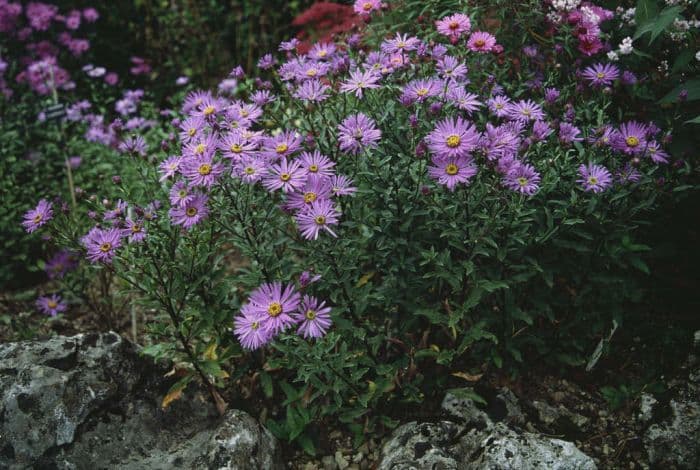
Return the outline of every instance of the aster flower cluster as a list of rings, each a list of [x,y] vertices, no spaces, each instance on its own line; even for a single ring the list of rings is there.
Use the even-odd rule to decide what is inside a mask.
[[[239,316],[234,319],[234,333],[244,348],[250,350],[254,350],[264,346],[285,330],[296,327],[297,333],[305,338],[316,338],[324,336],[332,323],[330,315],[331,308],[327,306],[325,301],[320,301],[315,297],[307,295],[302,296],[291,283],[283,286],[280,282],[264,283],[250,294],[249,301],[241,307]]]
[[[62,15],[56,5],[40,2],[29,2],[26,6],[5,0],[0,3],[0,31],[12,39],[24,44],[27,55],[19,58],[19,62],[25,68],[14,78],[17,83],[26,85],[38,95],[48,95],[57,90],[71,90],[75,88],[75,83],[66,69],[60,65],[60,54],[63,47],[72,57],[81,57],[90,47],[89,40],[74,36],[83,23],[94,23],[99,17],[98,11],[91,7],[81,10],[73,9]],[[0,88],[6,96],[12,95],[4,79],[0,84]],[[54,42],[48,39],[38,39],[37,36],[45,37],[47,31],[52,31]]]
[[[566,25],[571,29],[571,33],[578,41],[578,50],[586,56],[592,56],[601,52],[604,48],[604,44],[602,38],[601,23],[614,17],[613,12],[587,1],[571,0],[555,0],[551,2],[552,11],[548,14],[548,18],[556,28]]]

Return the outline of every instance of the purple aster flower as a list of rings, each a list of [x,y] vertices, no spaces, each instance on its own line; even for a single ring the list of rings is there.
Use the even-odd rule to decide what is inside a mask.
[[[41,199],[35,208],[30,210],[24,214],[22,225],[28,233],[32,233],[45,224],[53,218],[52,203],[44,199]]]
[[[611,147],[616,150],[624,153],[637,155],[643,153],[647,145],[646,134],[647,136],[647,126],[635,121],[631,121],[621,125],[618,131],[613,133],[611,137]]]
[[[616,131],[611,125],[605,125],[601,127],[596,129],[587,139],[587,141],[597,147],[602,147],[611,145],[612,138]]]
[[[208,200],[207,196],[203,194],[196,194],[188,202],[181,206],[182,205],[173,206],[169,211],[169,216],[173,225],[179,225],[186,229],[189,229],[207,217],[209,212],[207,204]]]
[[[437,61],[436,68],[441,78],[448,80],[453,80],[457,82],[462,82],[468,73],[468,69],[464,63],[452,56],[445,55]]]
[[[265,139],[261,152],[262,155],[272,161],[274,161],[283,157],[287,157],[300,150],[303,139],[297,132],[291,131],[285,131],[275,136]]]
[[[251,308],[250,304],[245,304],[241,309],[241,314],[234,319],[234,333],[244,349],[251,350],[255,350],[267,344],[272,338],[270,332],[262,327],[262,317]]]
[[[264,54],[259,60],[257,64],[258,68],[262,70],[267,70],[271,68],[276,64],[276,60],[272,54]]]
[[[240,132],[235,131],[227,134],[219,141],[219,149],[222,150],[222,156],[225,158],[229,158],[235,161],[245,157],[251,157],[256,156],[258,147],[256,143],[251,142]]]
[[[190,192],[186,182],[182,181],[177,181],[172,187],[169,193],[169,198],[171,205],[176,206],[184,207],[188,204],[191,203],[194,197],[194,194]]]
[[[111,221],[122,218],[125,213],[128,206],[128,203],[119,198],[114,208],[105,212],[104,217],[104,221]]]
[[[637,76],[632,72],[630,71],[624,71],[622,74],[621,79],[621,83],[624,85],[631,86],[637,84],[638,80]]]
[[[298,99],[313,102],[321,102],[327,99],[330,88],[319,80],[314,79],[305,81],[300,85],[294,93],[293,96]]]
[[[37,299],[36,304],[37,308],[43,313],[50,316],[55,317],[59,313],[65,312],[67,308],[66,304],[62,301],[61,297],[56,294],[49,296],[42,296]]]
[[[359,113],[348,117],[338,126],[340,150],[357,155],[365,149],[376,148],[381,137],[381,132],[377,127],[373,120],[362,113]]]
[[[134,136],[128,137],[121,142],[118,147],[121,152],[125,153],[129,153],[134,155],[138,155],[142,157],[146,156],[148,148],[146,142],[142,136],[138,135],[139,136]]]
[[[321,279],[321,275],[315,275],[309,271],[303,271],[299,277],[299,284],[302,289],[313,283],[314,283]]]
[[[545,119],[545,115],[540,105],[531,100],[521,100],[507,106],[507,118],[518,121],[537,121]]]
[[[544,98],[547,103],[550,104],[554,104],[558,99],[560,95],[560,91],[555,88],[545,88]]]
[[[454,191],[456,185],[463,183],[468,184],[470,179],[477,173],[477,168],[471,157],[462,156],[446,157],[439,157],[433,156],[432,161],[434,166],[430,166],[428,169],[429,176],[434,179],[440,184],[445,185],[450,191]]]
[[[279,189],[286,193],[301,189],[305,184],[307,177],[307,171],[301,166],[301,162],[297,160],[289,161],[285,158],[282,158],[279,163],[272,165],[269,169],[268,174],[264,176],[262,184],[269,191],[275,191]]]
[[[197,158],[204,157],[212,157],[219,144],[218,137],[213,134],[208,135],[203,135],[191,140],[183,146],[182,151],[184,157],[193,157]]]
[[[490,112],[495,116],[500,118],[508,116],[509,111],[509,107],[511,103],[510,99],[504,95],[497,95],[488,100],[487,104]]]
[[[341,196],[350,195],[354,194],[357,190],[357,188],[352,186],[353,183],[351,179],[343,175],[336,175],[331,178],[331,190],[335,196]]]
[[[401,98],[401,102],[408,104],[416,102],[421,103],[429,98],[441,95],[443,83],[441,81],[434,79],[418,79],[410,82],[404,87]]]
[[[653,141],[649,141],[646,147],[646,154],[651,158],[653,162],[658,163],[668,163],[669,155],[663,149],[656,141],[652,140]]]
[[[463,157],[469,155],[470,152],[475,149],[479,139],[479,135],[474,125],[464,120],[460,117],[455,118],[457,119],[447,118],[437,123],[436,127],[426,138],[429,149],[434,156],[441,157]]]
[[[258,106],[264,106],[271,103],[275,100],[275,96],[268,90],[256,90],[250,97],[251,101]]]
[[[121,242],[122,230],[118,228],[104,229],[93,227],[82,239],[81,241],[87,252],[87,258],[90,262],[95,263],[103,262],[109,264],[116,254],[116,250],[121,246]]]
[[[591,164],[587,165],[582,164],[579,168],[580,179],[576,181],[582,184],[585,191],[599,193],[611,186],[612,182],[612,176],[606,168],[600,165]]]
[[[304,169],[306,169],[309,175],[316,175],[328,177],[333,176],[333,168],[336,164],[326,156],[321,154],[317,149],[312,152],[305,152],[301,153],[300,158],[301,164]]]
[[[487,159],[492,160],[496,160],[505,156],[515,156],[521,143],[520,132],[506,125],[496,126],[487,123],[485,133],[481,136],[479,144]]]
[[[46,262],[44,269],[50,279],[63,278],[66,272],[72,270],[77,264],[77,262],[74,253],[66,250],[62,250],[55,254],[51,259]]]
[[[182,157],[178,156],[171,156],[159,164],[159,172],[162,174],[158,181],[162,182],[168,179],[174,177],[178,173],[182,159]]]
[[[136,243],[141,242],[145,239],[146,235],[146,231],[144,226],[143,221],[137,220],[133,220],[130,218],[126,218],[126,228],[123,229],[123,237],[128,237],[129,243]]]
[[[326,42],[317,43],[312,46],[308,53],[309,57],[315,60],[327,60],[331,58],[336,52],[336,48],[335,44]]]
[[[467,48],[474,52],[483,53],[487,53],[492,51],[496,45],[496,38],[488,32],[474,31],[470,36],[467,42]]]
[[[611,64],[603,64],[599,63],[585,69],[581,75],[584,79],[588,80],[592,87],[596,87],[609,86],[619,77],[620,73],[618,67]]]
[[[321,337],[325,335],[332,322],[330,316],[331,307],[325,307],[325,302],[320,302],[314,297],[305,295],[299,307],[298,311],[294,316],[296,321],[300,323],[298,330],[298,334],[302,335],[305,339]]]
[[[641,174],[634,166],[629,163],[627,163],[624,167],[620,169],[616,175],[617,179],[621,184],[630,183],[634,183],[638,182],[641,178]]]
[[[381,80],[381,75],[376,71],[372,69],[365,71],[358,69],[350,71],[350,78],[341,84],[340,89],[341,92],[354,93],[356,97],[361,99],[363,96],[363,90],[370,89],[379,88],[380,85],[376,84]]]
[[[535,194],[539,188],[540,175],[531,164],[515,164],[508,172],[503,180],[503,185],[514,191],[516,191],[529,196]]]
[[[296,215],[296,221],[303,236],[308,240],[317,240],[320,230],[325,230],[335,237],[338,237],[328,225],[337,225],[339,218],[339,213],[335,208],[332,201],[325,199],[321,199],[313,202],[302,211]]]
[[[579,142],[584,139],[580,136],[581,131],[576,127],[566,122],[561,122],[559,126],[559,139],[561,143],[565,144],[569,144],[573,142]]]
[[[368,18],[372,12],[381,9],[382,4],[382,0],[355,0],[353,7],[354,12],[358,15],[364,18]]]
[[[289,194],[284,208],[295,210],[300,210],[309,206],[318,200],[329,199],[332,195],[330,182],[329,178],[323,177],[316,175],[312,175],[307,178],[306,184],[300,191]]]
[[[532,135],[531,138],[535,141],[540,141],[544,140],[552,134],[553,130],[549,124],[545,121],[536,121],[533,125]]]
[[[396,54],[398,53],[403,54],[410,51],[416,50],[421,41],[415,37],[410,37],[406,34],[402,35],[397,32],[395,37],[392,39],[384,41],[381,46],[382,51],[389,54]]]
[[[448,37],[454,44],[460,37],[463,34],[469,33],[471,29],[471,22],[469,16],[461,13],[455,13],[455,14],[447,16],[435,22],[436,28],[438,33]]]
[[[297,38],[293,38],[290,40],[281,42],[279,46],[279,51],[288,52],[292,52],[296,51],[296,49],[300,42]]]
[[[202,186],[208,188],[215,184],[217,179],[224,172],[224,166],[220,163],[213,163],[213,155],[192,156],[184,159],[181,164],[181,174],[186,177],[190,184],[194,186]]]
[[[246,313],[257,316],[260,320],[261,326],[269,335],[273,336],[283,331],[288,327],[296,323],[292,316],[291,316],[299,306],[301,295],[294,288],[293,284],[287,284],[284,288],[280,282],[264,283],[251,293]]]
[[[253,184],[262,179],[262,177],[268,172],[267,164],[263,161],[257,158],[249,156],[242,157],[234,163],[233,174],[241,178],[244,183]]]

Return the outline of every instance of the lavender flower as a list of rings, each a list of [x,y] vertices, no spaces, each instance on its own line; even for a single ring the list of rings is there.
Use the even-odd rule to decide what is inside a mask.
[[[276,335],[295,323],[295,321],[291,316],[299,305],[301,296],[294,288],[293,284],[287,284],[284,288],[280,282],[264,283],[251,293],[248,306],[245,309],[245,313],[251,316],[255,316],[260,319],[260,326],[271,336]]]
[[[600,165],[591,164],[587,165],[582,164],[579,168],[580,179],[576,181],[582,184],[585,191],[598,193],[603,191],[612,185],[612,176],[606,168]]]
[[[432,158],[433,165],[428,168],[429,176],[434,179],[439,183],[447,187],[450,191],[454,191],[457,184],[468,183],[471,178],[477,173],[477,168],[471,157],[461,156],[434,157]]]
[[[169,216],[173,225],[179,225],[186,229],[189,229],[207,217],[209,212],[207,204],[208,200],[207,196],[202,194],[194,194],[190,200],[182,205],[174,206],[169,210]]]
[[[350,78],[341,84],[340,89],[341,92],[354,93],[356,97],[361,99],[363,96],[363,90],[370,89],[379,88],[378,83],[382,76],[374,70],[363,71],[359,69],[356,69],[350,72]]]
[[[332,322],[330,318],[330,314],[331,308],[325,306],[325,302],[320,302],[314,297],[305,295],[297,313],[293,316],[300,324],[298,329],[298,333],[307,339],[321,337],[325,335]]]
[[[49,296],[42,296],[37,299],[36,304],[37,308],[43,313],[50,316],[55,317],[59,313],[65,312],[67,308],[66,304],[62,301],[61,297],[56,294]]]
[[[120,228],[102,229],[94,226],[81,240],[83,245],[87,251],[87,258],[90,262],[95,263],[103,262],[109,264],[116,254],[116,250],[121,246],[121,240],[122,232]]]
[[[464,120],[460,117],[455,118],[457,119],[447,118],[439,122],[431,133],[426,138],[428,147],[432,154],[438,157],[465,157],[475,148],[478,142],[479,135],[474,125]]]
[[[530,196],[536,193],[539,188],[540,175],[531,164],[517,164],[512,167],[503,180],[503,185],[514,191]]]
[[[28,233],[32,233],[45,224],[53,218],[52,203],[44,199],[41,199],[35,208],[30,210],[24,214],[22,225]]]
[[[263,185],[268,191],[275,191],[279,189],[286,193],[302,188],[306,181],[307,175],[307,171],[301,166],[301,162],[297,160],[289,161],[284,157],[279,163],[271,166],[267,175],[264,176]]]
[[[241,314],[234,319],[234,333],[244,349],[251,350],[255,350],[267,344],[272,338],[270,332],[262,327],[262,317],[251,308],[250,304],[246,304],[241,309]]]
[[[324,199],[312,202],[310,206],[305,209],[296,216],[296,221],[303,236],[308,240],[317,239],[320,231],[325,230],[335,237],[338,237],[328,225],[337,225],[339,218],[339,214],[331,201]]]
[[[381,137],[381,131],[377,129],[374,120],[361,113],[359,113],[348,117],[338,126],[340,150],[357,155],[365,149],[376,148]]]
[[[598,63],[593,66],[586,68],[583,72],[581,76],[590,82],[590,84],[595,87],[599,87],[611,85],[619,76],[620,73],[618,68],[614,65],[610,64],[602,64]]]

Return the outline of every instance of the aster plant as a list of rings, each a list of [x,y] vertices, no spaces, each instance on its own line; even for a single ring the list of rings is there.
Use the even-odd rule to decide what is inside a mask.
[[[81,255],[92,270],[116,276],[136,301],[156,311],[145,353],[176,360],[185,370],[167,395],[174,398],[195,378],[205,384],[222,412],[231,377],[258,383],[269,398],[284,393],[284,414],[271,417],[267,424],[276,434],[314,452],[314,423],[332,417],[346,423],[359,437],[377,426],[391,426],[391,419],[376,411],[389,404],[419,402],[445,385],[448,374],[465,361],[486,367],[509,368],[535,355],[558,363],[580,364],[603,331],[623,320],[620,311],[635,270],[647,270],[635,232],[661,195],[660,178],[672,185],[683,176],[684,164],[675,165],[662,124],[621,118],[613,103],[615,93],[626,93],[617,68],[592,59],[607,10],[598,9],[577,38],[580,61],[574,74],[551,67],[559,52],[536,46],[507,50],[476,14],[454,13],[438,19],[419,34],[409,30],[384,34],[381,3],[356,1],[354,9],[370,23],[360,35],[316,44],[302,54],[293,40],[280,45],[283,57],[268,56],[225,92],[191,91],[160,132],[161,145],[130,134],[115,134],[123,159],[138,170],[138,177],[123,186],[123,206],[60,213],[54,209],[52,221],[45,202],[25,215],[26,231],[51,233]],[[82,242],[71,244],[67,226],[82,228]]]

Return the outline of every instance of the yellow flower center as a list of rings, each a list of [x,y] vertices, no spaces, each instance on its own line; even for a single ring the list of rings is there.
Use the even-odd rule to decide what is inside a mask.
[[[399,41],[398,43],[397,41],[397,48],[402,49],[406,47],[407,45],[407,43],[403,41]]]
[[[628,146],[633,147],[635,147],[639,145],[639,140],[637,137],[633,136],[630,136],[626,138],[626,142]]]
[[[304,200],[306,204],[314,202],[317,198],[317,197],[316,193],[312,192],[308,192],[304,194]]]
[[[272,317],[276,317],[282,313],[282,305],[278,302],[271,302],[267,309],[268,314]]]
[[[306,319],[310,320],[314,320],[316,317],[316,311],[310,309],[306,311],[305,314]]]
[[[255,173],[255,169],[253,167],[249,166],[244,169],[245,174],[250,175],[254,174]]]
[[[187,196],[187,191],[183,189],[178,192],[178,196],[181,198],[183,198]]]
[[[235,143],[230,146],[230,150],[235,153],[239,153],[242,152],[242,146],[236,143]]]
[[[314,220],[317,225],[324,225],[326,221],[326,220],[325,216],[319,215],[320,216],[316,216]]]
[[[43,219],[43,215],[41,214],[36,214],[33,219],[32,219],[34,223],[38,223]]]
[[[209,116],[215,112],[215,107],[210,105],[204,109],[203,113],[205,116]]]
[[[246,109],[242,109],[241,108],[240,113],[242,117],[246,117],[250,114],[249,113]]]
[[[203,176],[209,175],[210,174],[212,169],[211,165],[205,163],[205,164],[200,165],[200,167],[198,169],[198,173]]]
[[[206,149],[206,145],[202,143],[201,143],[197,145],[194,150],[196,154],[203,154]]]
[[[260,325],[259,322],[255,321],[256,322],[251,323],[251,329],[254,330],[258,330]]]
[[[519,177],[517,180],[518,183],[520,187],[523,187],[527,185],[528,181],[527,179],[523,177]]]
[[[457,166],[455,164],[451,163],[445,167],[445,173],[452,176],[457,174],[459,170]]]
[[[455,148],[460,145],[461,141],[461,139],[458,135],[454,135],[454,134],[447,137],[446,142],[447,146],[451,148]]]
[[[449,25],[449,29],[453,30],[457,29],[459,25],[458,22],[454,21],[452,21]]]
[[[47,305],[50,309],[54,309],[58,306],[57,302],[53,300],[49,300],[47,303]]]
[[[603,79],[605,76],[606,75],[602,72],[598,72],[597,74],[596,72],[596,77],[599,79]]]
[[[481,39],[477,39],[474,43],[475,46],[478,47],[482,47],[486,44],[485,40]]]
[[[323,50],[319,51],[317,55],[320,57],[325,57],[327,55],[327,51],[326,50]]]
[[[281,173],[280,176],[280,180],[284,182],[287,182],[291,177],[292,176],[288,173]]]
[[[185,212],[188,217],[192,217],[196,215],[197,213],[197,209],[194,207],[190,207],[186,209],[186,212]]]
[[[195,128],[190,128],[188,131],[188,135],[191,137],[195,135],[197,131],[197,129]]]
[[[230,123],[230,127],[236,129],[240,126],[239,125],[238,121],[231,121]]]
[[[521,114],[525,116],[530,116],[532,111],[526,108],[522,110],[521,109]]]
[[[318,166],[315,164],[313,164],[309,166],[308,171],[315,173],[318,171]]]
[[[317,71],[317,70],[313,68],[308,70],[307,69],[306,74],[307,76],[312,77],[316,76],[318,72]]]
[[[591,185],[596,185],[598,182],[598,178],[594,176],[589,176],[588,179],[588,183]]]
[[[136,224],[131,227],[132,234],[133,233],[137,233],[141,232],[141,226]]]
[[[421,96],[426,96],[429,92],[430,91],[426,88],[421,88],[416,91],[416,93],[417,95],[423,97]]]
[[[365,2],[362,7],[364,11],[369,11],[373,8],[373,4],[370,2]]]
[[[288,149],[288,145],[284,143],[281,143],[276,146],[275,151],[279,154],[281,154],[287,151]]]
[[[112,248],[112,244],[107,242],[100,245],[100,251],[104,252],[104,253],[108,252]]]

